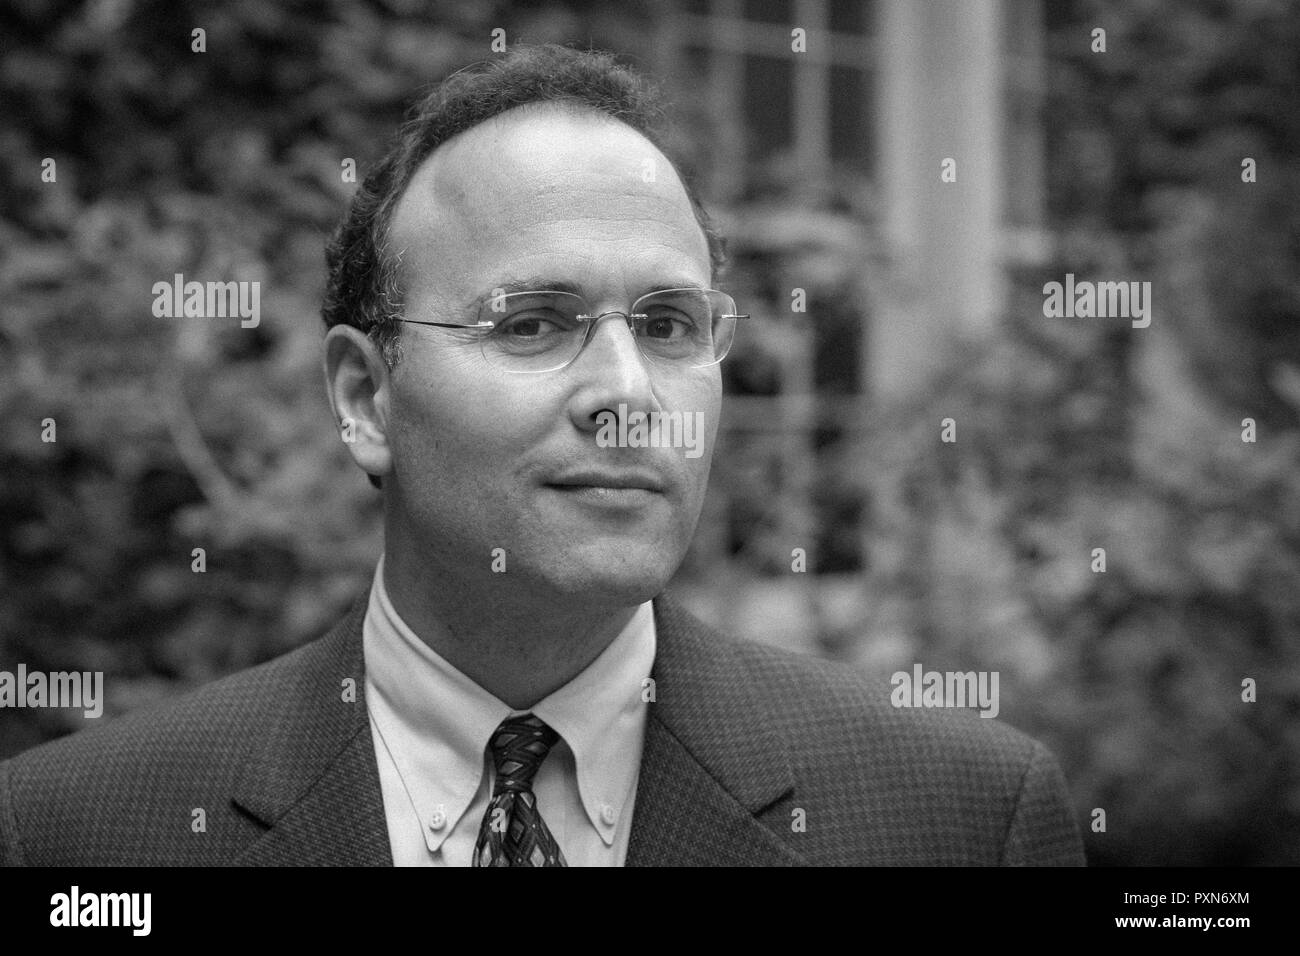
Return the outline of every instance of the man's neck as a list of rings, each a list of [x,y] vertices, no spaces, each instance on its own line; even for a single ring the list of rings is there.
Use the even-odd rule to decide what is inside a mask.
[[[476,589],[443,581],[431,588],[428,574],[412,575],[405,564],[388,554],[383,566],[383,582],[389,601],[401,620],[428,646],[481,687],[515,709],[528,709],[578,675],[614,641],[635,615],[637,607],[577,608],[520,600],[517,590],[509,596],[477,594]]]

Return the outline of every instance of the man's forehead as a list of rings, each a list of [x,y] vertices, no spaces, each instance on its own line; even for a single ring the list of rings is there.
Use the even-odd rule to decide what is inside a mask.
[[[614,183],[630,178],[650,186],[662,184],[665,189],[645,192],[684,193],[670,163],[652,142],[630,126],[602,112],[565,103],[534,103],[505,111],[459,134],[437,147],[416,172],[408,189],[418,195],[433,190],[435,197],[453,200],[484,191],[483,185],[490,182],[537,187],[562,183],[565,177],[577,173],[604,174]]]
[[[616,239],[643,237],[645,244],[707,262],[708,248],[688,197],[670,162],[646,137],[610,116],[557,104],[535,104],[508,111],[462,133],[436,149],[415,174],[397,210],[393,226],[393,247],[405,251],[404,265],[440,259],[452,252],[448,247],[482,244],[484,251],[530,251],[545,243],[550,232],[563,237],[565,230],[584,229]]]

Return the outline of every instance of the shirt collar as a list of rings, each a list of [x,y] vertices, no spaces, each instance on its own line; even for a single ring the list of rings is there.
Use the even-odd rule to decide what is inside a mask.
[[[538,703],[531,711],[560,733],[574,755],[579,791],[588,819],[607,845],[612,843],[619,823],[632,798],[639,770],[648,698],[646,691],[657,645],[651,602],[640,605],[624,629],[586,669]]]
[[[385,590],[382,555],[375,571],[363,632],[368,701],[372,701],[371,715],[421,821],[444,820],[442,827],[422,827],[429,851],[437,851],[473,801],[487,771],[486,748],[493,732],[508,715],[520,713],[467,677],[416,635],[398,615]],[[648,680],[655,655],[656,639],[652,604],[640,605],[627,625],[589,666],[530,710],[562,736],[555,750],[571,751],[581,801],[589,822],[606,845],[611,845],[635,791],[644,735]]]

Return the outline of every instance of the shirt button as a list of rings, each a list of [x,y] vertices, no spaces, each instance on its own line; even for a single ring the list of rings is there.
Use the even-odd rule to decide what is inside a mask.
[[[617,813],[614,807],[609,804],[602,804],[600,810],[600,817],[603,823],[609,826],[613,826],[617,819]]]
[[[431,814],[429,821],[430,828],[436,831],[443,829],[447,821],[445,811],[438,809]]]

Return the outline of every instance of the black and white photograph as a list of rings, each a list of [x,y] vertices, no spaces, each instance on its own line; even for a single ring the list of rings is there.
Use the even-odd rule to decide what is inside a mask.
[[[1087,912],[1115,938],[1162,926],[1242,940],[1253,910],[1232,871],[1300,865],[1300,7],[1285,0],[464,0],[6,0],[0,22],[0,865],[75,873],[30,922],[150,935],[150,894],[108,892],[127,867],[611,867],[1144,868]]]

